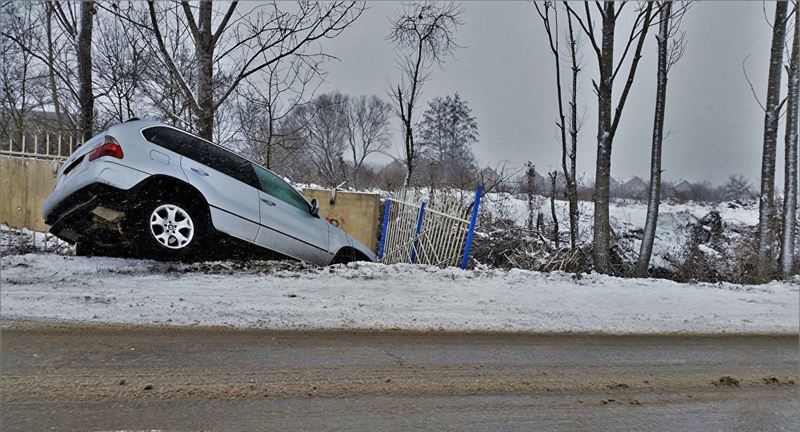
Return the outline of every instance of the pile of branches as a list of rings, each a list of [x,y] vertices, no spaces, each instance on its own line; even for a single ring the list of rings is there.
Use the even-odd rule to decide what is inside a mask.
[[[553,241],[547,238],[538,229],[530,230],[517,226],[512,219],[496,219],[482,232],[476,233],[479,237],[474,246],[472,257],[475,263],[486,265],[491,267],[509,269],[514,268],[544,272],[561,271],[578,273],[590,270],[586,265],[586,251],[580,249],[574,252],[567,248],[556,248]]]

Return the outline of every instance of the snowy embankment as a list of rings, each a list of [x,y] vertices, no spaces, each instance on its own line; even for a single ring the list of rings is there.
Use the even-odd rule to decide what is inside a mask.
[[[291,263],[210,263],[195,265],[169,264],[137,260],[71,257],[48,254],[5,256],[0,264],[0,315],[4,324],[25,321],[223,326],[280,329],[384,329],[603,333],[798,333],[800,283],[773,283],[756,286],[721,284],[680,284],[664,280],[622,279],[591,274],[575,279],[572,274],[519,271],[439,269],[405,265],[356,264],[319,269]]]

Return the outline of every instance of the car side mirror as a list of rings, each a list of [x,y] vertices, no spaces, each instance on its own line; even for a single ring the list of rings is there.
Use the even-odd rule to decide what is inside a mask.
[[[319,204],[317,200],[316,199],[312,199],[310,205],[311,203],[311,209],[310,211],[311,215],[318,217],[319,215]]]

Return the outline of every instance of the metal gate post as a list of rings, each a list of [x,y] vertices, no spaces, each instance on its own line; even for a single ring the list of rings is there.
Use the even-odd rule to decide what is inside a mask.
[[[466,269],[469,262],[469,256],[470,256],[473,239],[475,226],[477,221],[478,212],[481,196],[483,192],[483,185],[478,185],[476,192],[471,214],[471,216],[462,258],[460,266],[461,269]]]
[[[391,207],[391,200],[387,197],[385,201],[385,206],[382,227],[381,232],[381,236],[377,256],[380,261],[383,257],[389,220]]]
[[[417,250],[419,246],[419,235],[421,231],[423,221],[426,202],[422,201],[420,204],[417,221],[414,238],[411,250],[410,261],[413,265],[417,260]]]

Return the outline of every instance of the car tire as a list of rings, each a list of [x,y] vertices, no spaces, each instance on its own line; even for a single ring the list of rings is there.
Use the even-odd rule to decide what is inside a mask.
[[[183,260],[187,261],[200,260],[206,255],[209,235],[211,231],[211,223],[208,209],[204,206],[191,204],[181,198],[159,197],[154,199],[149,199],[139,204],[135,210],[130,213],[131,218],[128,222],[134,245],[141,257],[163,260]]]

